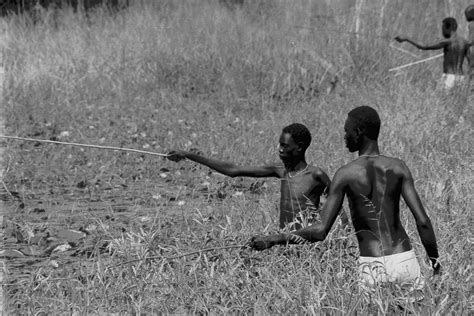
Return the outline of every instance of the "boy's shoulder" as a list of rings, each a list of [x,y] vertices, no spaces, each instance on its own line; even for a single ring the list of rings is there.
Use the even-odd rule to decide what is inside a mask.
[[[459,46],[463,47],[469,43],[469,40],[463,36],[459,34],[455,34],[457,35],[453,38],[447,39],[450,40],[450,44],[454,46]]]
[[[308,164],[308,167],[307,167],[310,174],[312,175],[313,179],[318,180],[318,181],[322,179],[320,178],[328,178],[328,176],[326,172],[324,170],[317,166]]]
[[[467,45],[467,43],[468,45],[470,41],[468,40],[470,39],[463,36],[460,36],[461,41],[462,39],[463,44]]]
[[[306,170],[305,174],[310,175],[316,180],[320,180],[322,176],[323,177],[328,177],[326,172],[319,167],[314,165],[308,164],[306,168]],[[283,178],[287,176],[287,172],[285,167],[283,163],[277,163],[272,165],[277,171],[278,174],[280,178]]]
[[[474,21],[470,22],[469,22],[468,26],[469,34],[469,38],[472,42],[472,40],[474,36]]]
[[[279,162],[277,163],[269,164],[269,166],[272,166],[275,170],[278,176],[278,178],[282,178],[286,177],[286,169],[283,163]]]
[[[359,177],[361,173],[365,173],[368,165],[364,160],[357,158],[344,165],[338,169],[337,173],[342,177]],[[406,171],[407,167],[404,161],[400,159],[395,157],[391,157],[383,155],[379,155],[375,164],[385,169],[389,169],[395,171]]]
[[[308,164],[308,171],[309,169],[312,173],[319,174],[326,174],[320,167],[310,164]]]

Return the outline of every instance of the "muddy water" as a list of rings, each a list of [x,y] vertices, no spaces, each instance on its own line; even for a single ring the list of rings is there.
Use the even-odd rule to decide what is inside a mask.
[[[249,209],[254,209],[260,200],[262,191],[267,193],[263,182],[247,179],[242,183],[219,176],[211,177],[213,185],[204,184],[199,176],[191,169],[182,172],[180,177],[172,178],[176,170],[162,170],[158,178],[144,178],[137,180],[132,177],[127,178],[108,174],[96,175],[93,168],[77,177],[73,175],[61,177],[46,176],[48,169],[30,177],[19,177],[0,186],[0,203],[9,206],[3,222],[4,244],[1,257],[8,268],[4,289],[8,297],[8,310],[22,313],[32,307],[27,299],[37,295],[42,303],[43,291],[52,281],[64,284],[84,284],[102,268],[142,257],[143,250],[149,251],[149,255],[174,255],[208,246],[205,238],[195,238],[186,227],[208,228],[207,224],[196,224],[195,218],[204,223],[224,220],[223,214],[228,206],[226,199],[238,192],[245,195]],[[21,148],[16,156],[31,164],[38,151],[51,149],[39,146]],[[154,235],[153,240],[141,243],[130,237],[141,232]],[[276,182],[272,193],[278,195]],[[16,162],[8,156],[10,166]],[[12,148],[8,146],[9,154]]]
[[[164,186],[159,184],[145,185],[140,182],[129,184],[124,187],[124,183],[78,183],[73,186],[48,185],[45,191],[35,190],[18,193],[13,191],[0,190],[0,199],[10,206],[4,221],[4,241],[3,256],[6,260],[8,271],[8,283],[17,284],[36,275],[38,271],[47,272],[48,276],[63,277],[74,277],[70,270],[79,263],[92,266],[99,255],[102,261],[115,260],[113,254],[116,250],[113,246],[113,241],[130,232],[174,226],[179,231],[178,223],[190,217],[190,208],[195,207],[202,209],[211,204],[215,207],[220,203],[218,199],[213,199],[207,194],[202,192],[198,193],[173,186]],[[177,191],[181,191],[180,197],[175,195]],[[185,205],[180,205],[185,200]]]

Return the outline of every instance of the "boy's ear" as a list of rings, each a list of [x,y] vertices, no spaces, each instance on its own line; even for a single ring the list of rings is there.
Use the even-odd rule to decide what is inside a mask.
[[[304,143],[303,142],[299,142],[297,143],[298,147],[298,151],[302,151],[304,147]]]

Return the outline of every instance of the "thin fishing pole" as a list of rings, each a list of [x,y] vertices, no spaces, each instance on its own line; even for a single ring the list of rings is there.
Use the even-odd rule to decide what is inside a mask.
[[[418,64],[428,61],[438,58],[442,57],[445,54],[440,54],[433,56],[420,60],[413,62],[400,66],[389,69],[388,71],[391,72],[399,70]]]
[[[392,40],[392,37],[387,35],[388,36],[379,35],[357,32],[349,31],[345,31],[332,29],[320,28],[322,27],[314,28],[296,25],[289,25],[289,26],[297,28],[312,30],[316,30],[321,31],[319,30],[325,31],[338,33],[356,35],[361,35],[378,38],[389,41]]]
[[[14,136],[0,135],[0,138],[15,140],[26,141],[36,142],[47,143],[62,145],[77,146],[82,147],[102,149],[124,151],[138,153],[152,155],[163,157],[167,157],[169,155],[167,154],[153,152],[134,149],[118,147],[108,146],[104,146],[87,144],[67,142],[47,140],[30,138],[20,137]]]
[[[171,260],[202,253],[207,252],[218,250],[222,250],[240,248],[242,249],[248,247],[248,243],[245,244],[233,245],[232,245],[220,247],[217,247],[202,249],[174,256],[170,256],[170,257],[160,255],[158,256],[147,256],[143,258],[139,258],[123,262],[106,267],[106,269],[108,269],[133,263],[141,261],[160,259]]]

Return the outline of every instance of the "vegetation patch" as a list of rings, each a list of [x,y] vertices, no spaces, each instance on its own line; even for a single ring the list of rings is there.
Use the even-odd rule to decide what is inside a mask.
[[[5,248],[1,251],[8,272],[4,284],[8,312],[13,314],[196,313],[317,314],[368,313],[467,314],[472,311],[471,230],[473,131],[465,98],[441,94],[435,87],[442,68],[439,59],[392,74],[387,69],[414,61],[413,56],[391,47],[390,37],[400,33],[432,38],[439,34],[438,23],[444,16],[445,4],[426,0],[413,3],[394,1],[366,5],[356,16],[354,6],[328,7],[308,1],[248,1],[231,9],[218,1],[132,1],[127,9],[111,14],[101,9],[84,14],[67,10],[44,11],[36,22],[15,15],[7,18],[9,38],[4,54],[5,76],[2,111],[8,135],[127,148],[165,153],[173,149],[198,150],[209,156],[242,164],[260,165],[278,160],[276,148],[281,128],[295,121],[307,125],[314,138],[307,152],[308,162],[323,169],[332,177],[338,168],[354,158],[343,148],[343,126],[348,110],[361,104],[375,107],[382,117],[381,153],[405,160],[413,173],[417,188],[436,231],[444,273],[433,279],[410,212],[403,206],[402,217],[428,280],[423,299],[416,304],[390,286],[369,294],[359,287],[356,265],[359,252],[353,231],[337,224],[323,243],[278,247],[257,253],[244,247],[251,236],[278,231],[278,181],[271,179],[226,178],[192,162],[173,163],[163,158],[137,153],[31,142],[0,140],[5,152],[0,197],[7,207],[3,223]],[[467,1],[457,1],[451,8],[461,22]],[[353,28],[356,17],[361,21],[357,37]]]

